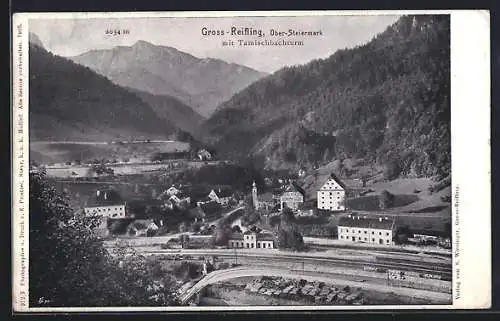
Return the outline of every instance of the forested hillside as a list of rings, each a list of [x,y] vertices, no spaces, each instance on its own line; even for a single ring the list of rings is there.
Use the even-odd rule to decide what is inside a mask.
[[[201,115],[196,112],[190,107],[184,104],[179,100],[170,96],[160,95],[156,95],[129,88],[126,89],[134,93],[151,107],[155,112],[159,118],[167,120],[175,125],[180,129],[191,134],[196,134],[204,119]]]
[[[265,155],[267,165],[271,167],[310,167],[320,165],[335,158],[356,157],[382,164],[390,163],[399,165],[402,175],[412,174],[420,176],[444,175],[450,171],[450,24],[448,15],[405,16],[366,44],[350,49],[339,50],[327,59],[312,61],[305,65],[285,68],[253,84],[227,101],[205,124],[205,129],[217,144],[219,153],[232,157],[239,157],[243,155]]]
[[[38,45],[30,43],[30,74],[30,140],[105,140],[117,138],[136,139],[166,138],[176,130],[176,126],[167,119],[158,117],[157,113],[145,102],[135,95],[92,71],[69,60],[52,54]]]

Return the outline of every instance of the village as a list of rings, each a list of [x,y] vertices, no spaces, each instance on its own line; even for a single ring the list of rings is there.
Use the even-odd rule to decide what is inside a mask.
[[[434,190],[442,191],[446,183],[439,182],[431,184],[428,191],[422,192],[414,179],[386,180],[382,173],[353,175],[357,169],[336,161],[321,168],[305,168],[298,165],[297,170],[258,170],[252,162],[242,163],[220,160],[206,149],[195,150],[153,152],[138,158],[115,162],[109,160],[64,163],[42,166],[60,189],[69,196],[76,215],[96,219],[99,223],[95,231],[111,254],[123,246],[149,258],[151,264],[164,273],[177,277],[178,296],[182,304],[197,305],[225,305],[234,296],[239,297],[239,304],[319,304],[364,304],[392,292],[399,293],[396,302],[407,302],[414,295],[430,302],[446,302],[451,290],[450,250],[451,240],[439,216],[426,212],[412,212],[404,210],[420,202],[430,208],[424,196],[443,202],[442,194],[432,194]],[[262,278],[285,277],[273,287],[260,286]],[[155,142],[139,142],[137,146],[155,144]],[[398,195],[399,185],[408,184]],[[126,143],[111,142],[122,146]],[[347,292],[341,289],[355,289]]]
[[[165,231],[172,231],[167,226],[178,223],[178,213],[185,214],[188,220],[182,220],[178,227],[178,233],[187,232],[187,222],[194,226],[193,234],[211,235],[224,214],[236,209],[240,211],[240,216],[250,212],[255,216],[262,216],[255,220],[271,221],[285,210],[292,212],[296,218],[312,218],[332,216],[337,218],[337,229],[325,238],[335,238],[340,241],[383,245],[407,244],[424,245],[434,244],[449,249],[449,239],[440,236],[414,233],[397,239],[398,227],[392,213],[390,218],[379,212],[369,214],[350,210],[347,205],[347,195],[352,192],[333,172],[316,192],[318,198],[310,200],[306,199],[306,193],[294,180],[280,180],[283,184],[271,192],[260,194],[255,182],[252,183],[250,195],[243,195],[226,187],[220,187],[201,193],[192,188],[172,185],[149,202],[171,215],[162,217],[150,210],[141,217],[136,217],[133,204],[122,198],[117,191],[111,188],[98,189],[89,200],[83,210],[86,215],[94,215],[104,218],[107,231],[113,234],[108,228],[121,221],[128,224],[121,234],[138,237],[144,236],[151,237],[158,235]],[[231,222],[232,232],[227,238],[227,248],[276,248],[271,232],[257,228],[258,232],[249,230],[252,224],[243,225],[240,218]]]

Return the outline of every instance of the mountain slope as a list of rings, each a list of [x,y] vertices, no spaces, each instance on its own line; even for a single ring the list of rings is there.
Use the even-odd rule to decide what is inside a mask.
[[[30,45],[30,140],[105,140],[119,138],[134,139],[165,138],[176,131],[177,127],[167,120],[161,119],[151,107],[134,94],[112,83],[104,77],[67,59],[54,55],[37,45]]]
[[[251,85],[231,98],[204,124],[204,129],[217,144],[219,154],[231,157],[262,156],[269,167],[312,167],[329,162],[333,158],[356,157],[381,164],[398,164],[402,174],[428,175],[445,174],[450,171],[450,70],[449,15],[436,16],[423,15],[403,17],[367,44],[351,49],[339,50],[327,59],[312,61],[306,65],[285,68]]]
[[[189,133],[194,134],[198,133],[199,128],[205,119],[191,108],[175,98],[169,96],[149,94],[149,93],[127,88],[130,91],[136,94],[139,98],[150,106],[155,112],[159,118],[167,120],[172,123],[173,123],[180,129]]]
[[[200,59],[171,47],[159,46],[143,41],[139,41],[130,47],[120,46],[107,50],[93,50],[71,58],[74,61],[90,68],[100,74],[105,76],[117,84],[157,95],[166,95],[174,97],[180,100],[185,104],[193,107],[195,111],[206,117],[212,114],[217,105],[228,99],[235,93],[265,75],[265,74],[241,65],[231,64],[215,59]]]
[[[43,44],[37,35],[31,32],[29,32],[29,42],[30,44],[38,46],[42,48],[45,48]]]

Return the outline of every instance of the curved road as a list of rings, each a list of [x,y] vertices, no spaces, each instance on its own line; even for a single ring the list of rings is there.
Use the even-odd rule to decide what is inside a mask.
[[[274,269],[268,268],[264,269],[256,268],[242,268],[244,267],[215,271],[208,274],[180,297],[182,304],[185,304],[204,288],[208,285],[240,277],[257,276],[268,276],[283,277],[295,279],[306,279],[310,281],[318,281],[339,286],[344,286],[359,287],[367,290],[390,293],[395,293],[412,297],[417,297],[429,299],[443,304],[451,302],[451,295],[447,293],[434,292],[400,287],[393,287],[381,284],[372,284],[353,281],[342,279],[335,279],[323,276],[313,275],[306,273],[294,272],[283,269]]]

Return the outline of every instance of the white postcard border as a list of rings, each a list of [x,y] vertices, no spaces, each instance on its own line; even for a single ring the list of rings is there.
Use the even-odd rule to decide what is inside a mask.
[[[13,16],[12,33],[12,69],[13,73],[12,138],[13,177],[12,194],[13,306],[15,312],[39,312],[182,311],[209,311],[306,310],[349,310],[368,309],[372,310],[391,309],[457,309],[488,308],[491,303],[491,251],[490,118],[490,25],[489,12],[484,10],[416,10],[410,11],[389,10],[385,11],[293,11],[181,12],[77,13],[18,13]],[[363,306],[291,306],[213,307],[127,307],[71,308],[29,308],[29,267],[29,207],[27,194],[29,185],[29,143],[28,102],[29,97],[28,24],[29,19],[141,18],[148,17],[217,17],[252,16],[256,17],[277,16],[369,15],[401,14],[451,14],[451,91],[452,175],[453,285],[453,304],[449,305]]]

